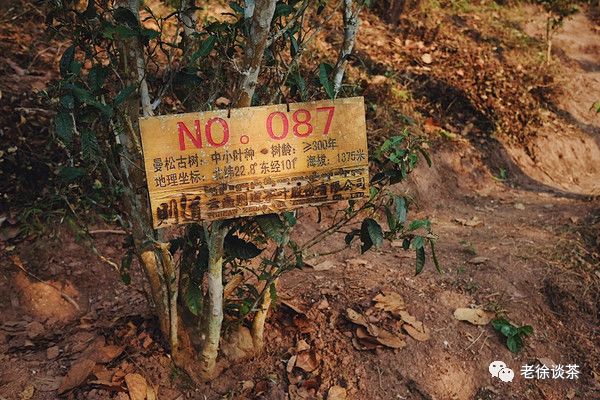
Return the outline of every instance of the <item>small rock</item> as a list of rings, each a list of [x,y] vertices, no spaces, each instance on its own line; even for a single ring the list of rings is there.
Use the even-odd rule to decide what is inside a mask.
[[[332,261],[328,260],[326,260],[314,266],[314,270],[317,271],[324,271],[329,270],[334,267],[334,263]]]
[[[26,327],[26,331],[29,338],[32,339],[37,337],[41,335],[44,331],[45,330],[44,325],[37,321],[31,321]]]
[[[431,54],[427,53],[426,53],[421,56],[421,60],[426,64],[431,64],[432,62],[432,58]]]
[[[248,381],[243,381],[242,386],[242,391],[249,391],[253,389],[254,387],[255,386],[253,381],[247,380]]]
[[[47,359],[50,360],[54,359],[59,356],[60,351],[58,346],[52,346],[47,349],[46,352]]]
[[[327,299],[325,298],[323,298],[320,302],[317,307],[318,310],[322,310],[329,309],[330,307],[330,306]]]
[[[515,209],[521,210],[525,210],[525,206],[521,203],[515,203],[514,206]]]

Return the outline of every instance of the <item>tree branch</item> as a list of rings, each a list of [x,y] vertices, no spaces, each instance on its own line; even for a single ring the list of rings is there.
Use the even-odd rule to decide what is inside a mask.
[[[240,69],[241,75],[238,84],[237,107],[247,107],[251,105],[256,87],[261,64],[266,46],[271,24],[276,6],[276,0],[257,0],[251,2],[247,5],[245,17],[249,25],[249,31],[245,48],[243,61]],[[250,4],[254,5],[253,10],[251,10]],[[250,12],[252,13],[250,18]]]
[[[359,25],[359,20],[358,16],[361,8],[360,6],[353,7],[353,0],[343,0],[344,39],[334,71],[334,77],[333,79],[335,98],[340,90],[345,71],[348,56],[351,54],[354,46]]]

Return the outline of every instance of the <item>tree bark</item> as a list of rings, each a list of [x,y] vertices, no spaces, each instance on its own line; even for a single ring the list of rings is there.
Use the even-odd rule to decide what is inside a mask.
[[[209,225],[205,225],[205,235],[209,248],[208,283],[208,290],[207,294],[208,300],[205,304],[203,315],[204,330],[203,335],[203,344],[199,359],[202,377],[206,379],[211,379],[214,375],[219,346],[223,316],[223,296],[224,290],[222,276],[222,272],[224,253],[224,240],[229,228],[224,221],[215,221]]]
[[[183,27],[183,46],[185,55],[189,55],[193,40],[191,35],[195,32],[196,26],[196,7],[195,0],[181,0],[179,12],[179,18]]]
[[[256,87],[264,52],[268,38],[277,0],[252,0],[247,2],[245,13],[246,20],[249,24],[249,31],[246,44],[244,51],[244,56],[240,70],[241,75],[238,84],[238,94],[236,103],[237,107],[247,107],[251,105]]]
[[[356,36],[358,31],[359,23],[358,15],[361,7],[353,5],[353,0],[343,0],[344,39],[339,54],[338,60],[335,67],[333,80],[335,97],[336,98],[341,86],[347,63],[347,59],[352,52],[355,42]]]
[[[155,313],[158,318],[162,334],[169,342],[174,363],[183,369],[196,381],[198,368],[194,350],[178,315],[177,306],[179,275],[169,252],[169,244],[164,242],[161,233],[153,229],[145,177],[138,119],[140,115],[140,107],[144,116],[152,115],[149,92],[145,77],[145,66],[143,46],[136,37],[122,40],[118,43],[119,49],[120,66],[126,84],[138,86],[140,97],[131,96],[117,112],[118,119],[115,126],[117,143],[121,145],[120,162],[123,179],[124,193],[122,199],[127,219],[130,224],[136,253],[149,283]],[[121,1],[118,5],[126,7],[139,18],[139,0]]]

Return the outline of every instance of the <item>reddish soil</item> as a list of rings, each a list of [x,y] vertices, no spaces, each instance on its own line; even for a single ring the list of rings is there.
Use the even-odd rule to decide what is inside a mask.
[[[443,273],[437,273],[429,260],[424,274],[414,277],[414,255],[391,245],[360,256],[358,249],[314,261],[313,266],[329,260],[327,267],[296,270],[283,277],[279,291],[282,300],[269,317],[265,353],[227,368],[215,381],[198,387],[171,364],[143,293],[144,279],[135,265],[130,286],[125,286],[114,269],[66,228],[56,228],[53,235],[23,240],[17,243],[3,242],[0,258],[0,399],[53,399],[70,367],[76,362],[93,375],[63,397],[77,399],[130,398],[125,384],[109,384],[132,372],[142,375],[160,399],[265,399],[336,398],[334,386],[345,388],[349,399],[600,399],[600,204],[598,200],[600,176],[600,117],[589,113],[591,93],[600,93],[598,70],[600,63],[599,30],[583,13],[568,22],[555,41],[556,69],[571,71],[557,85],[563,94],[544,110],[526,147],[514,141],[484,136],[464,129],[472,124],[456,114],[434,115],[451,135],[432,144],[433,167],[421,166],[399,190],[414,198],[419,207],[416,216],[432,219]],[[383,291],[401,294],[407,310],[430,330],[430,338],[422,343],[407,336],[405,349],[381,349],[357,351],[350,340],[356,327],[344,316],[347,308],[365,312],[372,307],[372,298]],[[509,352],[502,337],[489,325],[477,326],[453,318],[455,308],[477,306],[506,316],[517,325],[531,325],[534,331],[519,354]],[[581,372],[577,380],[523,379],[520,366],[540,364],[540,359],[549,359],[560,365],[577,364]],[[105,225],[95,227],[95,247],[102,256],[117,261],[123,256],[122,236]],[[287,372],[285,367],[303,339],[317,369],[311,373]],[[402,71],[403,59],[366,47],[374,43],[359,42],[357,53],[369,52],[372,64]],[[508,384],[490,376],[488,364],[500,359],[516,372],[514,381]],[[370,14],[363,27],[366,38],[401,28],[384,25]],[[407,84],[426,118],[441,105],[421,96],[416,88]],[[533,21],[521,21],[531,35],[537,34],[539,21],[531,9],[525,9]],[[297,228],[297,235],[307,234],[320,226],[314,221]],[[53,286],[41,283],[17,267],[21,259],[23,268]],[[14,92],[2,78],[4,93]],[[393,53],[396,45],[380,44]],[[11,63],[0,62],[5,73]],[[378,82],[367,89],[376,92]],[[26,91],[36,91],[34,83]]]

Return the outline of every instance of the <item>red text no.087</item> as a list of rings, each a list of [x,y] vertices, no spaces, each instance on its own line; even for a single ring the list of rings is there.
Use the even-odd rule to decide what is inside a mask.
[[[177,122],[179,143],[180,152],[186,150],[186,136],[194,147],[199,149],[204,147],[204,137],[209,147],[221,147],[228,144],[230,137],[229,126],[224,118],[214,117],[207,120],[203,128],[199,119],[194,121],[195,135],[191,132],[184,122]],[[286,113],[277,111],[271,113],[267,116],[265,124],[266,132],[272,140],[282,140],[286,138],[290,129],[290,122]],[[304,109],[299,109],[294,111],[291,117],[291,126],[293,134],[297,137],[304,138],[309,136],[314,132],[314,127],[311,121],[313,117],[312,113],[308,110]],[[329,132],[334,114],[335,106],[316,108],[316,113],[326,113],[326,119],[322,134],[326,136]],[[221,133],[212,134],[215,125],[221,125]],[[279,121],[279,125],[278,129],[274,130],[274,121]]]

